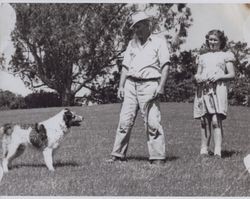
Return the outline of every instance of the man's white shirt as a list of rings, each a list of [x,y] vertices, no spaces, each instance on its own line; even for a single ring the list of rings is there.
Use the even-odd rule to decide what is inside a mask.
[[[123,66],[127,67],[128,71],[127,75],[141,79],[157,78],[161,78],[161,74],[162,66],[169,61],[170,56],[166,39],[162,36],[156,35],[151,35],[143,45],[142,46],[140,42],[137,38],[133,38],[129,43],[124,55]]]

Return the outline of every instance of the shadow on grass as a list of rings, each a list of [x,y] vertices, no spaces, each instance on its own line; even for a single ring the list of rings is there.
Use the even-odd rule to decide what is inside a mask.
[[[126,160],[130,160],[143,161],[148,161],[150,160],[146,157],[138,156],[131,156],[126,158],[128,159]],[[179,157],[173,156],[169,156],[165,158],[166,162],[170,161],[174,161],[178,159],[179,159]]]
[[[41,164],[25,163],[20,163],[22,164],[18,164],[11,166],[11,169],[17,169],[23,167],[46,167],[46,165],[45,164]],[[68,167],[68,166],[72,167],[76,167],[81,166],[76,162],[63,162],[57,161],[59,162],[56,162],[52,165],[56,168],[61,167]]]
[[[169,161],[174,161],[180,158],[176,156],[169,156],[171,157],[166,157],[166,161],[168,162]]]
[[[236,155],[242,153],[240,151],[230,150],[223,150],[221,153],[222,158],[229,158],[233,156],[235,154]]]

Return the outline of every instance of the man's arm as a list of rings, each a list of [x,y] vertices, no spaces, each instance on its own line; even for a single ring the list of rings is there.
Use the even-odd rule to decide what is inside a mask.
[[[124,87],[127,76],[127,72],[128,72],[127,68],[123,66],[122,69],[121,75],[120,78],[119,86],[117,95],[119,99],[123,99],[124,97]]]
[[[163,65],[162,69],[160,82],[158,87],[154,96],[157,97],[159,97],[159,95],[164,94],[164,89],[165,85],[168,75],[169,67],[169,63],[167,63]]]
[[[195,79],[197,83],[201,83],[205,81],[202,77],[202,67],[199,61],[199,58],[196,58],[197,71],[195,75],[194,76]]]

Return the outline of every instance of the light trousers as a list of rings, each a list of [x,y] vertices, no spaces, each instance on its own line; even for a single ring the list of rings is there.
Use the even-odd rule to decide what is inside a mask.
[[[120,114],[120,118],[117,130],[116,135],[114,146],[111,155],[119,157],[125,157],[127,151],[132,128],[133,127],[139,108],[144,119],[145,128],[147,136],[147,143],[149,154],[149,160],[160,159],[166,159],[165,144],[165,135],[162,127],[160,123],[161,121],[161,116],[159,103],[158,99],[154,101],[149,108],[148,115],[145,111],[144,107],[147,102],[152,99],[155,92],[157,88],[159,83],[157,81],[153,81],[137,82],[127,79],[125,83],[124,92],[125,90],[124,99]]]

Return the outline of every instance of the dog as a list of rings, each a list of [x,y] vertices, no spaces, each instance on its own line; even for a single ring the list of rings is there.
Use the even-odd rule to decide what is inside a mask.
[[[2,143],[3,152],[2,169],[4,173],[7,173],[13,159],[21,155],[24,151],[27,146],[32,146],[36,148],[43,153],[44,160],[47,167],[50,171],[54,171],[53,162],[53,150],[57,148],[67,133],[68,134],[70,131],[70,127],[75,126],[80,126],[81,122],[83,121],[83,117],[78,115],[66,108],[57,114],[49,119],[31,126],[25,126],[17,124],[4,124],[0,129],[0,134],[3,134]]]

